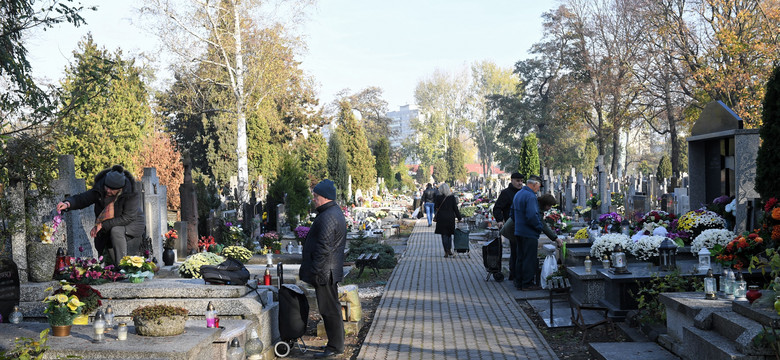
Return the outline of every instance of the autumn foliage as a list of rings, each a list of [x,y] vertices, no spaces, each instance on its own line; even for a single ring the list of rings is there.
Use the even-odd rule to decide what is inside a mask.
[[[169,210],[176,210],[180,209],[180,197],[179,188],[183,181],[183,171],[182,156],[176,148],[174,143],[169,134],[159,131],[155,131],[152,135],[145,139],[140,152],[134,160],[138,173],[134,174],[137,179],[141,179],[144,167],[154,167],[161,184],[166,186],[167,190],[167,205]]]

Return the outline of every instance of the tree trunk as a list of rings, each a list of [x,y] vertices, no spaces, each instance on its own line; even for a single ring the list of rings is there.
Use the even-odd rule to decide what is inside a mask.
[[[245,204],[248,200],[248,168],[247,145],[246,120],[246,111],[245,106],[246,102],[244,90],[244,69],[242,51],[242,43],[240,21],[241,23],[240,13],[238,7],[234,5],[234,34],[236,57],[235,70],[236,74],[237,120],[237,148],[236,150],[238,162],[238,200],[239,204]]]

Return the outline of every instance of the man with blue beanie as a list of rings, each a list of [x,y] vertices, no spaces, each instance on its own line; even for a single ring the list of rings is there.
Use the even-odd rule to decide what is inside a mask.
[[[311,226],[304,243],[302,263],[299,272],[300,279],[312,285],[315,290],[318,305],[328,338],[328,342],[323,352],[315,355],[320,358],[335,357],[343,353],[345,333],[342,320],[341,307],[338,297],[338,282],[342,281],[344,276],[343,272],[344,254],[346,239],[346,224],[344,215],[341,209],[335,201],[337,192],[333,181],[326,179],[316,185],[312,191],[313,202],[316,207],[317,215]]]

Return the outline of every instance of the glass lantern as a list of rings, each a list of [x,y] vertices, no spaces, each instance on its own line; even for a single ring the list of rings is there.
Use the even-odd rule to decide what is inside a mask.
[[[728,269],[724,268],[722,273],[719,279],[719,292],[723,293],[724,296],[726,292],[726,286],[728,275]]]
[[[586,256],[584,263],[585,272],[587,273],[591,273],[592,269],[592,262],[589,256]]]
[[[659,246],[659,252],[660,262],[659,271],[674,271],[676,268],[676,259],[677,245],[669,238],[665,238]]]
[[[589,242],[593,243],[600,235],[600,230],[598,224],[594,221],[592,225],[590,227],[588,231]]]
[[[614,274],[627,274],[631,273],[627,269],[627,261],[625,253],[620,245],[616,245],[614,249],[614,255],[613,253],[614,262],[613,267],[614,265]]]
[[[630,225],[627,219],[623,219],[620,226],[621,228],[621,233],[624,235],[630,235]]]
[[[226,360],[244,360],[244,355],[245,355],[244,351],[240,346],[239,340],[237,338],[233,338],[230,343],[229,347],[226,354]]]
[[[746,282],[743,277],[741,271],[737,273],[734,288],[734,296],[736,301],[747,301],[746,295],[747,291],[747,286]]]
[[[105,332],[105,327],[106,323],[105,318],[103,311],[99,309],[94,316],[93,325],[94,336],[92,342],[95,343],[101,343],[105,342],[104,334]]]
[[[217,312],[212,302],[208,302],[207,309],[205,313],[206,323],[206,327],[209,328],[213,328],[217,327],[216,324],[216,320]]]
[[[109,330],[113,328],[114,313],[113,312],[112,306],[110,304],[106,306],[105,315],[106,329],[108,329]]]
[[[735,277],[734,273],[732,269],[728,269],[728,273],[726,278],[725,291],[725,298],[728,299],[734,299]]]
[[[707,270],[711,268],[711,255],[710,251],[706,247],[702,247],[702,248],[698,253],[698,270],[703,273],[707,271]]]
[[[263,345],[262,341],[260,340],[256,329],[252,329],[250,334],[250,338],[245,342],[245,351],[247,359],[252,360],[258,360],[262,359]]]
[[[716,281],[714,277],[711,269],[709,269],[705,278],[704,279],[704,287],[705,299],[710,300],[716,300]]]
[[[604,255],[602,261],[603,268],[605,269],[605,270],[610,268],[611,264],[610,263],[609,257],[606,255]]]

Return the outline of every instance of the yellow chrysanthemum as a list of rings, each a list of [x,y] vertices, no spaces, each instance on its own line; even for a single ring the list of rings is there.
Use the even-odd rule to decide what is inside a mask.
[[[65,285],[61,287],[63,288],[62,289],[68,292],[74,291],[76,289],[71,285]]]
[[[66,303],[68,302],[68,298],[67,295],[63,294],[58,294],[55,296],[55,300],[60,303]]]
[[[76,297],[75,296],[71,298],[67,305],[67,306],[71,311],[75,311],[80,307],[84,306],[84,303],[80,301],[77,297]]]

